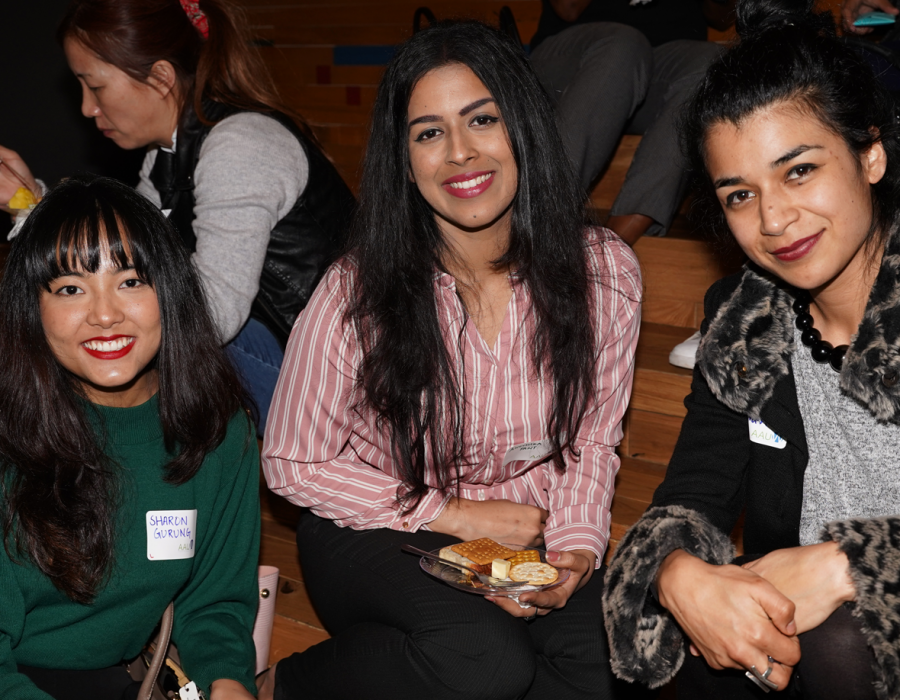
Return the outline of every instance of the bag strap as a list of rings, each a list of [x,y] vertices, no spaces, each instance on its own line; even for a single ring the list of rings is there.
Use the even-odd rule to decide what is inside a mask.
[[[174,618],[174,604],[170,602],[163,614],[160,625],[160,629],[154,653],[146,675],[142,681],[138,695],[138,700],[151,700],[152,693],[161,669],[165,661],[170,641]]]

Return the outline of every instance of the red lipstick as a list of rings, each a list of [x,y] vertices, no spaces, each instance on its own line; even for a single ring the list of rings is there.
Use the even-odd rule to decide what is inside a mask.
[[[801,259],[809,253],[817,243],[823,232],[821,230],[818,234],[803,238],[788,246],[770,252],[782,261],[788,262]]]
[[[478,196],[487,190],[492,184],[494,180],[494,171],[480,171],[465,173],[448,178],[440,185],[450,194],[459,198],[472,198]],[[467,182],[481,177],[485,177],[483,181],[469,188],[453,187],[452,184]]]
[[[131,351],[135,344],[136,340],[134,337],[120,334],[108,337],[95,337],[81,343],[81,345],[84,350],[93,357],[104,360],[114,360],[125,356]],[[85,343],[94,341],[107,342],[115,340],[119,338],[128,338],[131,340],[125,346],[118,350],[108,351],[95,350],[86,346]]]

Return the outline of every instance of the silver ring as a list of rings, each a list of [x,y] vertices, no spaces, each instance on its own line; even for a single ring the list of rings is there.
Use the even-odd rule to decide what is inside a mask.
[[[745,672],[746,677],[767,693],[771,690],[777,690],[779,686],[768,679],[771,674],[773,669],[772,664],[774,660],[771,656],[767,656],[769,664],[764,672],[760,672],[755,665],[750,667],[750,670]]]
[[[526,622],[530,622],[536,619],[537,615],[537,608],[533,606],[532,607],[534,611],[531,615],[530,615],[523,618]]]

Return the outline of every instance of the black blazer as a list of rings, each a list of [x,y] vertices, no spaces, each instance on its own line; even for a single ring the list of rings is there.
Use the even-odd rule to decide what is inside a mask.
[[[652,506],[680,505],[703,514],[711,523],[725,533],[730,533],[745,507],[744,549],[747,553],[764,554],[775,549],[798,546],[804,475],[809,457],[792,371],[777,381],[771,397],[760,409],[760,419],[787,443],[783,449],[751,442],[749,438],[748,415],[727,408],[714,396],[698,365],[694,370],[690,395],[683,401],[688,411],[664,480],[654,495]],[[716,282],[707,293],[704,306],[706,318],[701,329],[704,334],[724,303],[730,299],[743,275],[739,273]]]

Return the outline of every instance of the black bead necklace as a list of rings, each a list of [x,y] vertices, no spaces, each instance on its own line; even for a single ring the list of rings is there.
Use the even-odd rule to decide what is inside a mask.
[[[798,290],[792,309],[797,313],[795,325],[801,332],[801,342],[810,349],[812,358],[819,363],[828,363],[834,371],[841,372],[844,357],[848,349],[848,345],[842,345],[835,348],[828,342],[821,339],[821,334],[813,325],[813,318],[809,311],[812,298],[807,290]]]

